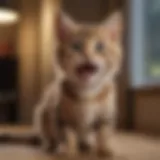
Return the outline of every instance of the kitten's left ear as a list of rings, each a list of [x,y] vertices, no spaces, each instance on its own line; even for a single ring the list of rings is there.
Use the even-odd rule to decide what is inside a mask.
[[[107,20],[104,21],[101,26],[107,30],[109,35],[111,39],[112,40],[118,42],[120,42],[122,40],[123,30],[123,16],[121,12],[117,12],[113,13],[110,17],[109,15],[109,19],[108,17]]]
[[[61,11],[58,17],[57,18],[57,28],[58,36],[60,40],[60,41],[64,41],[68,40],[68,39],[71,35],[77,28],[77,23],[65,13]]]

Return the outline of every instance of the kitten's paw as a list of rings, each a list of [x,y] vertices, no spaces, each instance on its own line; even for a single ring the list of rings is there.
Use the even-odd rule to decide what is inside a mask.
[[[108,149],[104,148],[100,148],[102,149],[99,149],[97,155],[98,153],[98,156],[103,158],[107,157],[108,158],[112,158],[114,156],[112,151],[111,150],[107,148]]]
[[[76,156],[78,153],[77,149],[75,148],[69,148],[67,151],[67,156],[72,157]]]
[[[43,143],[41,147],[42,149],[42,150],[50,154],[53,153],[55,153],[57,146],[57,144],[55,143],[44,143],[44,145]]]
[[[76,152],[75,148],[70,148],[64,144],[60,144],[56,150],[56,154],[60,156],[64,156],[62,157],[67,156],[68,157],[73,156],[77,153]]]
[[[85,153],[89,153],[91,150],[91,146],[88,144],[83,142],[79,144],[79,148],[80,152]]]

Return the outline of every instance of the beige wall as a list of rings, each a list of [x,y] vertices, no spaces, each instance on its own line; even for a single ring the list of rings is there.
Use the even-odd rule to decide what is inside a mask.
[[[19,23],[17,39],[17,47],[19,62],[19,100],[20,100],[19,104],[20,110],[19,109],[20,116],[20,120],[24,122],[29,122],[27,121],[32,119],[31,118],[32,109],[35,103],[37,97],[39,82],[39,72],[37,67],[38,61],[38,41],[39,35],[38,37],[39,25],[39,12],[38,7],[39,9],[39,5],[38,1],[33,3],[33,1],[31,0],[21,0],[19,6],[20,4],[20,14],[21,18]]]
[[[31,122],[32,118],[34,107],[41,94],[42,91],[51,78],[52,74],[52,67],[51,67],[53,51],[54,51],[54,34],[55,34],[53,25],[56,9],[56,7],[58,4],[56,0],[21,0],[20,7],[21,20],[19,24],[18,34],[17,49],[19,57],[20,70],[19,71],[19,85],[20,93],[19,91],[20,105],[20,118],[21,122],[26,123]]]
[[[63,9],[70,14],[77,20],[81,21],[85,21],[89,22],[89,21],[93,22],[91,21],[96,21],[100,19],[101,17],[102,19],[101,14],[101,0],[66,0],[68,1],[64,0],[63,1]]]
[[[56,27],[55,29],[56,24],[55,17],[56,19],[56,14],[59,8],[60,4],[59,0],[42,0],[40,11],[40,41],[39,45],[40,53],[39,62],[41,75],[40,80],[41,78],[41,88],[43,89],[51,80],[53,75],[54,61],[54,55],[56,48],[57,43],[56,38]]]
[[[63,9],[69,13],[75,18],[80,21],[82,21],[93,22],[102,20],[110,13],[117,9],[121,8],[124,4],[124,1],[126,0],[63,0]]]
[[[0,42],[7,42],[13,44],[15,41],[16,35],[17,37],[17,32],[16,25],[6,25],[8,26],[4,25],[0,25]]]

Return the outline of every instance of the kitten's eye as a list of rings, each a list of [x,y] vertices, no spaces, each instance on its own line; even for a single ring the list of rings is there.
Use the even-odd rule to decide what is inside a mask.
[[[82,43],[78,41],[76,41],[72,43],[71,46],[72,49],[77,52],[81,52],[82,50]]]
[[[105,47],[103,43],[101,42],[97,42],[95,48],[97,52],[102,52],[103,51]]]

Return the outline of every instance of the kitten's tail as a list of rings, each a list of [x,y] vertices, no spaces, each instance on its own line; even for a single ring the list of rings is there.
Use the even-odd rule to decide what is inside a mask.
[[[0,132],[0,144],[20,144],[27,145],[36,146],[40,146],[41,144],[41,139],[37,134],[33,133],[29,132],[31,133],[20,133],[4,132]]]

